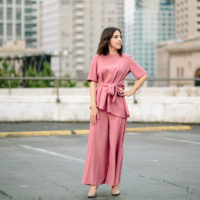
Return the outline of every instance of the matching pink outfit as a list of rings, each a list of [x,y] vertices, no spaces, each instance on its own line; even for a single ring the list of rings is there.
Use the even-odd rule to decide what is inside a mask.
[[[125,134],[127,119],[130,116],[127,104],[124,96],[119,96],[121,93],[120,88],[125,89],[124,85],[124,81],[126,77],[130,72],[138,79],[147,72],[138,64],[134,60],[130,55],[126,54],[121,55],[117,54],[115,55],[95,55],[92,60],[90,69],[87,80],[97,82],[96,99],[96,103],[99,113],[99,119],[96,120],[96,124],[90,123],[90,131],[88,137],[88,142],[85,165],[82,180],[82,184],[93,185],[107,184],[111,186],[118,185],[120,182],[121,173],[123,158],[123,145]]]

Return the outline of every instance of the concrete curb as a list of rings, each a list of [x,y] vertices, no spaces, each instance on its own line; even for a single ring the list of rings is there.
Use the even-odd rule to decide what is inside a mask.
[[[89,130],[87,129],[83,129],[81,130],[64,130],[46,131],[35,131],[17,132],[0,132],[0,138],[13,137],[18,137],[35,136],[46,136],[65,135],[71,135],[73,134],[78,135],[85,134],[89,134]],[[191,126],[156,126],[152,127],[144,127],[130,128],[126,128],[126,132],[143,132],[155,131],[159,131],[178,130],[190,130],[192,129]]]
[[[17,137],[32,136],[46,136],[61,135],[70,135],[73,133],[69,130],[64,130],[66,131],[34,131],[18,132],[0,132],[0,138],[9,137]]]

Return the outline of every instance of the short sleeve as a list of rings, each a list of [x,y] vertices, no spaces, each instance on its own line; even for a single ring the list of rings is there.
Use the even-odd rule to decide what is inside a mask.
[[[90,81],[88,82],[92,81],[96,81],[97,83],[97,56],[95,55],[92,60],[91,63],[90,69],[88,74],[87,81]]]
[[[128,55],[129,61],[129,72],[131,72],[136,78],[137,79],[138,79],[147,73],[141,66],[137,63],[136,62],[130,55]]]

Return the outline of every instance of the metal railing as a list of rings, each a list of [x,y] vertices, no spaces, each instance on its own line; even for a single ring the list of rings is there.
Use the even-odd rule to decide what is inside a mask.
[[[36,80],[34,81],[43,80],[55,81],[56,83],[54,88],[56,88],[56,93],[57,97],[56,98],[56,102],[58,103],[60,102],[59,93],[59,85],[60,81],[80,81],[85,82],[86,80],[87,79],[75,78],[57,77],[0,77],[0,80],[4,80],[8,81],[9,85],[8,90],[9,88],[9,94],[11,94],[11,82],[15,80],[23,81]],[[177,81],[177,87],[180,87],[181,85],[180,83],[184,81],[193,81],[193,84],[195,80],[196,81],[198,82],[198,86],[196,87],[200,86],[200,78],[149,78],[145,81],[150,82],[155,82],[159,81],[162,82],[166,81],[168,83],[164,86],[170,86],[170,82],[175,81]],[[136,81],[136,79],[125,79],[128,83],[132,83]],[[133,103],[137,103],[137,101],[134,93],[133,98]],[[155,85],[158,86],[160,85]]]

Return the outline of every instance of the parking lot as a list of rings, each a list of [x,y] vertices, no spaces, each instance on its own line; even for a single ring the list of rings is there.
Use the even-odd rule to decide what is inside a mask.
[[[111,187],[105,184],[99,186],[96,199],[103,199],[107,200],[111,199],[132,200],[170,200],[174,199],[181,200],[200,200],[200,126],[191,126],[192,130],[136,132],[130,132],[126,133],[124,144],[124,162],[123,162],[120,188],[121,194],[117,197],[111,197]],[[77,135],[38,137],[12,137],[0,139],[0,200],[14,199],[19,200],[43,200],[62,200],[66,199],[75,200],[89,199],[87,197],[89,186],[83,185],[81,183],[86,152],[88,135]],[[1,131],[11,131],[13,127],[9,129],[9,125],[5,126],[1,124]],[[23,125],[20,130],[25,130]],[[141,126],[142,124],[138,125],[134,124],[134,126]],[[33,123],[29,128],[34,127]],[[82,127],[87,128],[88,124]],[[59,124],[56,129],[61,127]]]

